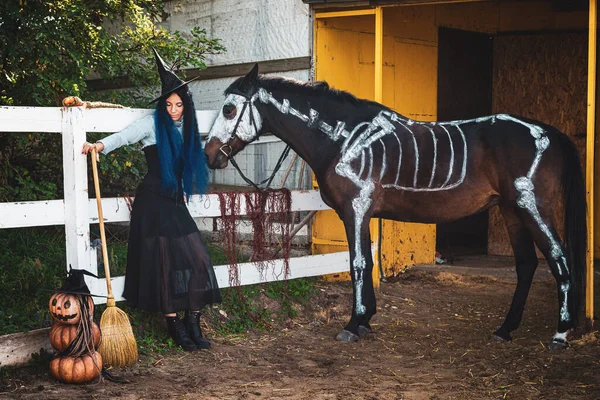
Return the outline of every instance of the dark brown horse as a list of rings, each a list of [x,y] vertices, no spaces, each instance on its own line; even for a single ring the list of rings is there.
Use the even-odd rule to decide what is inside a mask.
[[[557,282],[559,306],[558,328],[550,344],[550,348],[563,348],[568,345],[567,334],[576,324],[580,309],[586,250],[586,208],[584,187],[578,152],[570,140],[555,128],[532,120],[501,114],[469,120],[426,123],[408,119],[377,103],[358,99],[348,93],[332,89],[322,82],[311,84],[285,79],[259,76],[257,65],[249,74],[235,81],[226,91],[224,105],[210,132],[205,149],[209,167],[224,168],[229,159],[265,132],[270,132],[284,141],[310,165],[318,182],[322,198],[339,216],[344,224],[350,249],[350,268],[354,291],[353,313],[349,322],[336,339],[343,341],[354,341],[371,331],[369,321],[377,310],[372,278],[372,261],[369,221],[373,217],[421,223],[449,222],[499,205],[507,226],[515,257],[518,282],[511,306],[505,321],[495,332],[495,340],[511,340],[510,332],[518,327],[538,262],[534,244],[542,251]],[[565,211],[565,244],[555,229],[553,208],[562,203]]]

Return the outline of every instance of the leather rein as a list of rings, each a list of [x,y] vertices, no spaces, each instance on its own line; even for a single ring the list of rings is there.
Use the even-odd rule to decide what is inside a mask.
[[[236,139],[248,145],[259,138],[255,120],[253,116],[251,97],[243,95],[246,99],[243,106],[233,131],[229,140],[218,149],[231,163],[238,172],[244,181],[255,188],[259,191],[264,191],[268,189],[272,182],[276,173],[278,172],[289,153],[291,148],[288,144],[280,156],[274,169],[271,175],[267,178],[258,183],[255,183],[244,174],[232,155],[233,149],[229,143]],[[257,135],[251,140],[247,142],[242,139],[237,134],[237,130],[247,108],[250,113],[250,123]],[[260,185],[266,184],[265,188],[261,188]]]

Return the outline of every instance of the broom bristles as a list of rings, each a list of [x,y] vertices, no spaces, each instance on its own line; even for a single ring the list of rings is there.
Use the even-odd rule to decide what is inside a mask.
[[[138,356],[138,350],[137,345],[129,319],[126,313],[115,306],[108,306],[101,316],[100,325],[102,338],[99,351],[105,364],[118,367],[123,366],[130,366],[137,362]]]

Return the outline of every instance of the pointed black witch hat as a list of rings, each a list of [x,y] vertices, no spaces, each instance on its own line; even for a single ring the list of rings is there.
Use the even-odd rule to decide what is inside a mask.
[[[161,99],[170,96],[174,92],[183,87],[187,85],[191,82],[199,78],[199,76],[196,77],[187,81],[184,81],[179,78],[172,69],[167,66],[154,47],[153,50],[157,66],[162,85],[161,95],[148,103],[149,104],[155,103]]]
[[[57,289],[47,289],[43,288],[39,290],[46,291],[51,291],[57,293],[64,293],[85,295],[89,296],[98,297],[107,297],[103,295],[92,294],[89,289],[84,279],[84,275],[92,276],[93,277],[98,278],[98,276],[86,270],[80,269],[73,269],[69,264],[69,269],[67,273],[67,276],[63,283],[61,287]]]

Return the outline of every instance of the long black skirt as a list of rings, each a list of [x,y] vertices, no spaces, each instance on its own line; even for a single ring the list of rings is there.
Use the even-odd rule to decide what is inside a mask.
[[[148,174],[138,189],[132,206],[130,228],[125,286],[123,295],[126,299],[128,306],[142,310],[167,314],[185,310],[199,310],[206,305],[221,302],[221,297],[210,257],[200,233],[181,196],[174,198],[160,195],[160,179]]]

